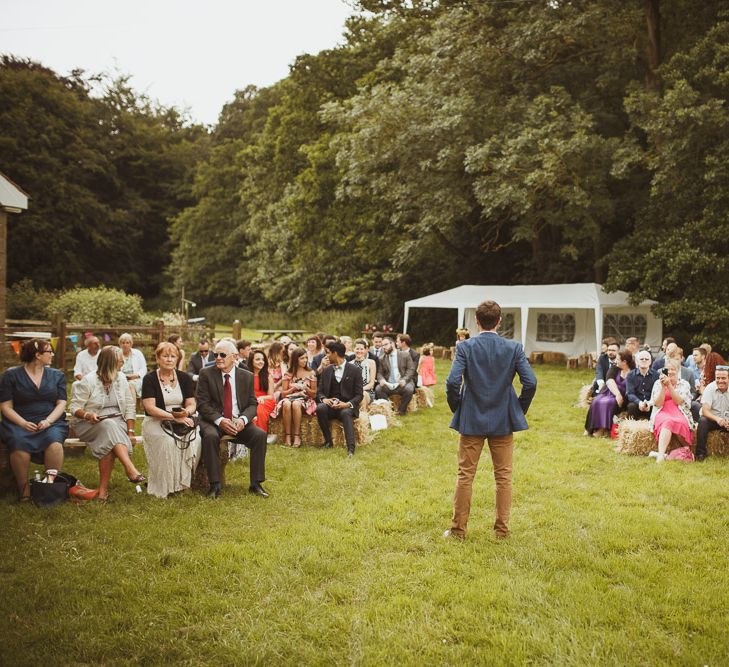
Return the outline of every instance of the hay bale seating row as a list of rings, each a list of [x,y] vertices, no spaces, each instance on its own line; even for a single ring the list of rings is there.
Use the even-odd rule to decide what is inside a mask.
[[[657,443],[649,427],[649,420],[642,420],[624,419],[619,423],[616,451],[629,455],[646,456],[652,451],[658,451]],[[729,433],[713,431],[709,434],[707,446],[709,456],[729,456]],[[669,444],[668,452],[684,445],[675,435]],[[692,449],[695,445],[695,440]]]
[[[301,432],[302,445],[319,445],[323,443],[323,437],[317,421],[316,415],[302,415]],[[368,414],[362,410],[359,418],[354,420],[355,440],[356,445],[364,445],[370,442],[371,436]],[[346,447],[343,426],[339,419],[331,420],[332,443],[336,447]],[[277,436],[279,444],[283,442],[285,436],[282,419],[278,418],[269,421],[269,433]]]

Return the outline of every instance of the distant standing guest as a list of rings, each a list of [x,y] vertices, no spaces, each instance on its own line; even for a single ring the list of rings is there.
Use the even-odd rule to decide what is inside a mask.
[[[429,343],[423,346],[421,355],[419,359],[417,370],[422,386],[427,387],[435,386],[436,382],[435,369],[433,353],[434,345],[433,343]]]
[[[44,462],[46,472],[52,478],[62,466],[64,458],[63,443],[69,433],[65,419],[66,399],[66,382],[63,372],[49,367],[54,354],[49,342],[35,337],[24,344],[20,354],[21,365],[7,370],[0,377],[0,410],[4,419],[0,423],[0,437],[10,450],[10,465],[15,477],[20,502],[29,501],[28,469],[31,459],[35,462]]]

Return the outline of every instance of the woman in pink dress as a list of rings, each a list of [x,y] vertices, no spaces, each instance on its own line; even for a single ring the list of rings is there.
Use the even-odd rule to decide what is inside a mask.
[[[268,432],[268,423],[271,412],[275,409],[276,403],[273,393],[274,382],[269,372],[268,364],[268,360],[265,353],[261,350],[255,350],[250,353],[248,365],[251,371],[254,375],[254,392],[258,402],[256,422],[258,427],[267,432]]]
[[[657,462],[661,463],[666,457],[667,449],[673,435],[677,436],[688,445],[692,444],[693,436],[693,421],[690,410],[691,402],[691,390],[688,382],[680,378],[680,362],[675,359],[668,359],[659,379],[654,384],[651,397],[653,408],[650,424],[653,433],[658,443],[658,451]]]

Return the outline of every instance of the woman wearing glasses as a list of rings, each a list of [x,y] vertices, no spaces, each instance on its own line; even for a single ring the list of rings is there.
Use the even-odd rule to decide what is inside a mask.
[[[26,502],[30,499],[28,472],[30,461],[44,463],[47,474],[52,478],[63,465],[63,443],[68,433],[68,426],[65,419],[66,397],[66,379],[60,370],[48,367],[54,357],[50,342],[40,339],[32,339],[24,344],[20,354],[21,365],[7,370],[0,377],[0,410],[4,419],[0,423],[0,437],[10,450],[10,465],[15,476],[20,501]]]
[[[76,435],[86,443],[93,456],[98,460],[100,479],[97,499],[101,501],[108,500],[108,488],[115,459],[119,459],[130,482],[137,484],[146,480],[138,471],[131,459],[133,450],[136,412],[136,402],[133,397],[126,378],[121,371],[124,361],[121,349],[115,346],[105,346],[98,354],[97,370],[88,374],[73,385],[70,411],[73,417],[72,423]]]
[[[690,412],[691,400],[691,390],[688,382],[680,378],[680,362],[676,359],[668,358],[659,378],[654,384],[651,399],[653,406],[650,422],[650,427],[658,443],[658,455],[656,461],[660,463],[665,460],[667,449],[673,435],[675,435],[687,445],[691,445],[693,438],[693,419]]]
[[[193,473],[200,458],[201,438],[197,429],[192,440],[188,442],[179,442],[163,428],[162,421],[171,421],[190,427],[195,426],[191,416],[197,412],[194,383],[190,375],[178,369],[179,350],[173,343],[163,342],[158,345],[155,352],[158,369],[147,374],[143,379],[142,392],[142,403],[146,414],[142,426],[142,432],[148,467],[148,494],[162,498],[190,487]],[[180,410],[173,413],[174,407]]]

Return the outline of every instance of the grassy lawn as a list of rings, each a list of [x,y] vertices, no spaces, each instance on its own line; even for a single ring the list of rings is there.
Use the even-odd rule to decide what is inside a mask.
[[[476,479],[469,537],[465,543],[445,542],[440,533],[449,526],[457,436],[448,429],[449,415],[442,389],[448,363],[438,362],[439,393],[436,408],[408,415],[401,426],[382,433],[349,462],[342,450],[268,448],[268,501],[247,496],[247,466],[230,465],[226,491],[216,503],[195,494],[160,500],[137,494],[117,467],[112,483],[113,504],[67,505],[47,511],[0,500],[6,535],[0,547],[2,637],[0,664],[215,664],[560,664],[719,665],[729,663],[728,461],[712,459],[703,464],[666,463],[615,454],[608,442],[581,437],[584,411],[571,406],[589,373],[537,366],[539,386],[529,417],[531,430],[516,437],[512,539],[498,543],[492,536],[493,482],[486,459]],[[88,456],[67,461],[66,468],[94,487],[97,477],[95,462]],[[142,450],[134,455],[143,470]]]

